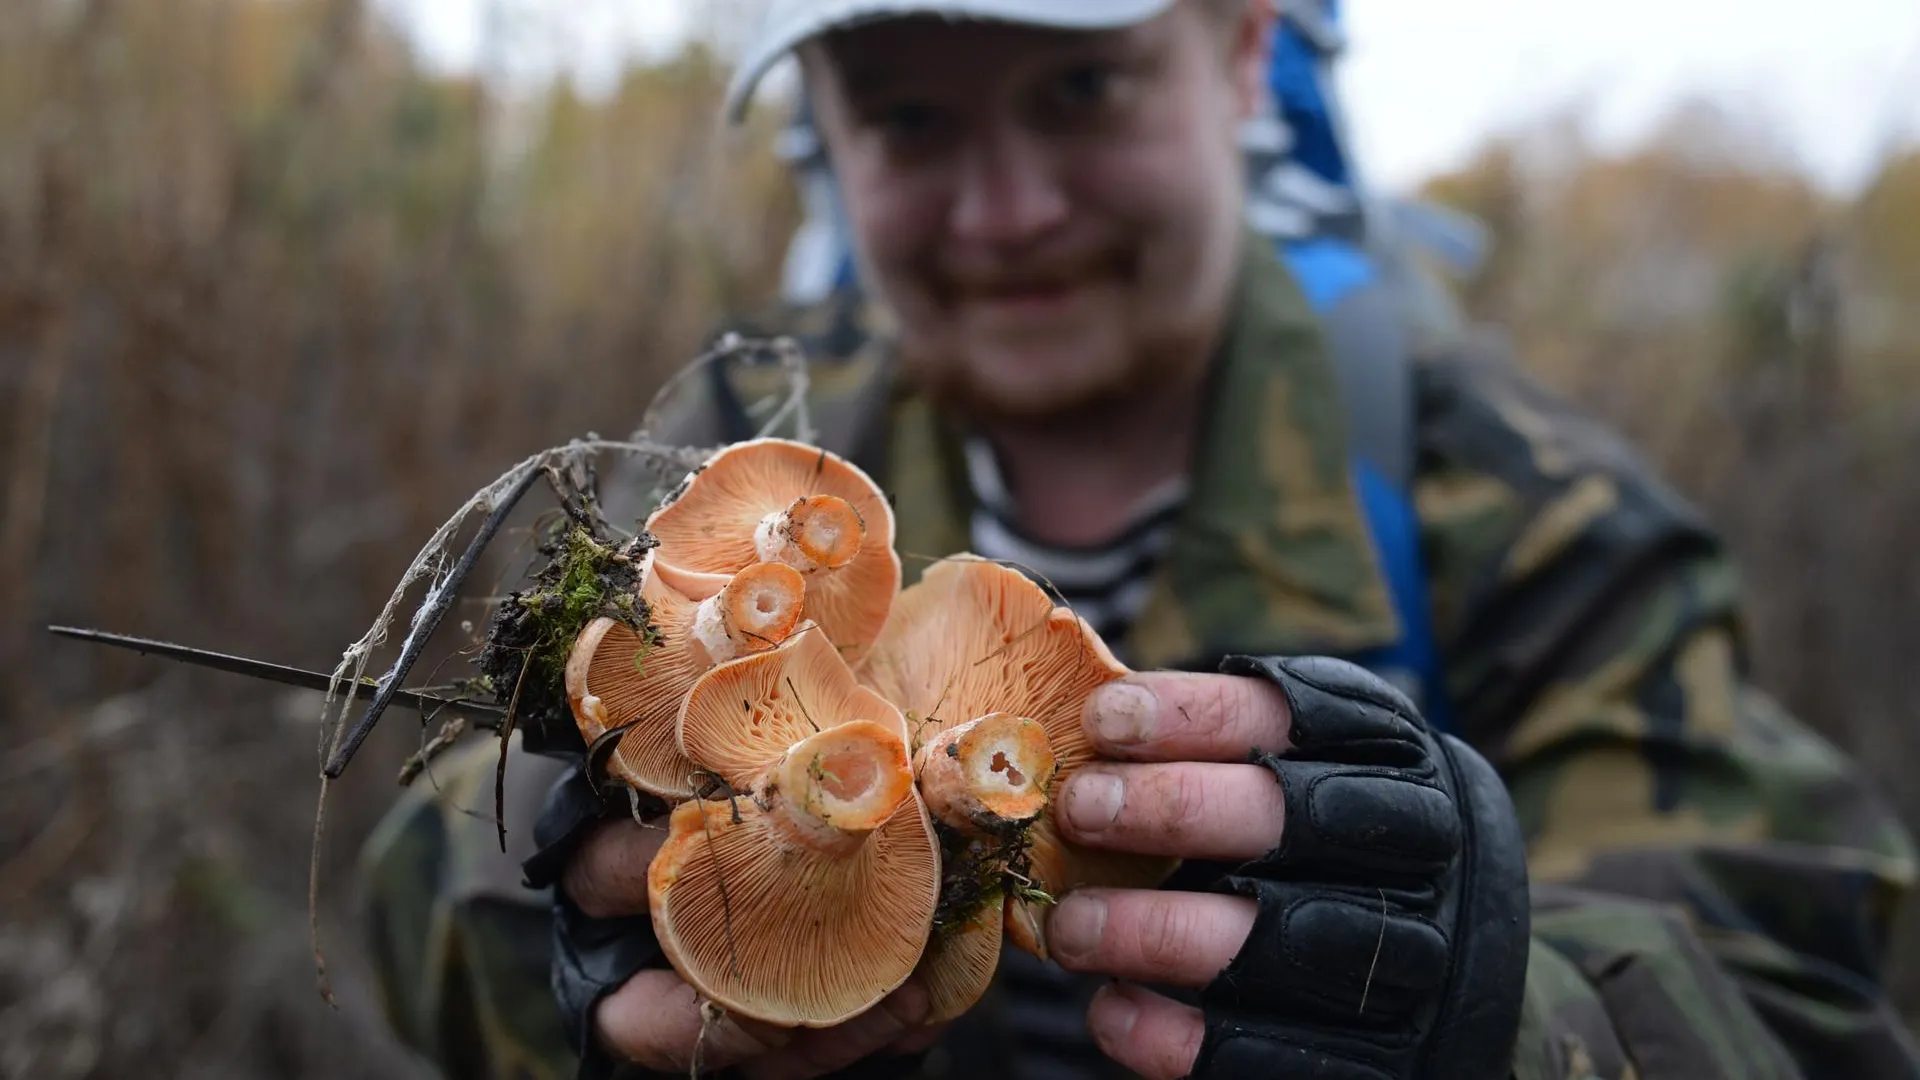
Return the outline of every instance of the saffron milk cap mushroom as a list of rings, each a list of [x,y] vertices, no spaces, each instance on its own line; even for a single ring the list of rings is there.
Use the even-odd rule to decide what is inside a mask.
[[[578,727],[589,745],[621,728],[608,761],[609,772],[635,788],[669,800],[687,799],[693,792],[695,767],[680,752],[676,725],[684,700],[700,677],[718,663],[778,645],[794,631],[803,609],[805,585],[797,571],[780,564],[756,564],[728,577],[723,587],[703,600],[692,600],[669,587],[657,572],[651,552],[641,574],[640,592],[646,625],[643,632],[612,618],[595,619],[578,636],[565,670],[566,691]]]
[[[914,787],[903,721],[890,703],[860,686],[825,636],[808,629],[776,650],[732,661],[703,675],[687,699],[681,727],[690,758],[725,780],[729,792],[681,804],[671,817],[669,838],[648,868],[651,918],[668,961],[701,994],[738,1015],[781,1026],[831,1026],[864,1012],[907,980],[923,954],[940,891],[939,849],[930,819]]]
[[[971,555],[959,555],[936,563],[896,600],[887,625],[858,671],[862,681],[902,708],[918,754],[920,786],[943,824],[945,896],[928,957],[928,984],[956,996],[936,997],[935,1016],[963,1010],[985,990],[1000,937],[996,917],[978,910],[983,904],[1004,908],[1008,938],[1026,950],[1046,956],[1040,907],[1071,889],[1086,885],[1147,886],[1161,883],[1177,863],[1169,859],[1088,850],[1065,843],[1051,821],[1051,793],[1066,777],[1095,756],[1080,724],[1085,698],[1098,686],[1129,673],[1088,625],[1015,569]],[[1043,807],[1027,819],[1034,796]]]
[[[899,738],[905,754],[907,729],[899,709],[872,689],[862,686],[833,643],[811,623],[774,648],[719,665],[702,675],[689,689],[677,717],[677,736],[681,752],[701,769],[711,772],[735,790],[747,790],[769,765],[806,738],[854,720],[882,724]],[[902,784],[912,784],[910,763]]]
[[[647,521],[644,528],[660,542],[656,555],[664,579],[686,595],[699,598],[720,587],[725,577],[759,561],[791,566],[808,580],[805,619],[818,623],[835,644],[856,659],[878,634],[902,580],[893,513],[880,487],[861,469],[830,451],[793,440],[762,438],[729,445],[710,458]]]

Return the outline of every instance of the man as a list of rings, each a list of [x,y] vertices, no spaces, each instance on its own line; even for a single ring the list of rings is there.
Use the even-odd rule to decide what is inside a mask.
[[[784,1032],[708,1013],[661,959],[645,914],[644,868],[661,835],[591,796],[575,763],[515,758],[509,802],[541,815],[509,860],[487,853],[491,824],[462,816],[492,775],[480,753],[398,809],[369,848],[377,957],[398,1027],[451,1075],[683,1074],[696,1063],[749,1076],[1067,1075],[1526,1078],[1920,1076],[1920,1055],[1878,988],[1889,911],[1913,876],[1909,841],[1840,757],[1747,685],[1738,664],[1732,576],[1717,540],[1613,438],[1536,390],[1478,340],[1431,343],[1412,370],[1412,491],[1427,603],[1398,610],[1347,429],[1353,409],[1299,283],[1246,227],[1238,127],[1256,108],[1272,14],[1244,0],[790,0],[776,5],[742,62],[736,103],[775,57],[797,49],[870,292],[888,328],[822,367],[815,410],[826,440],[871,468],[895,499],[903,552],[1013,554],[1082,573],[1078,600],[1139,674],[1092,696],[1085,723],[1105,758],[1058,792],[1061,825],[1082,844],[1182,856],[1183,873],[1161,891],[1087,890],[1064,897],[1048,918],[1061,972],[1010,957],[1001,987],[951,1030],[923,1029],[924,996],[912,984],[841,1028]],[[668,438],[737,438],[758,372],[749,368],[694,382]],[[1443,665],[1441,693],[1416,702],[1336,656],[1375,659],[1405,639],[1408,619],[1426,618]],[[1083,1029],[1030,1024],[1054,997],[1086,990]]]

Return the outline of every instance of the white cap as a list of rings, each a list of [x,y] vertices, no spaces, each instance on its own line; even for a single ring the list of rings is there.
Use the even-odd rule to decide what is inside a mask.
[[[1066,30],[1102,30],[1128,26],[1151,19],[1172,7],[1176,0],[918,0],[773,0],[745,47],[728,89],[725,108],[729,120],[739,121],[761,77],[788,52],[816,35],[860,23],[914,15],[936,15],[956,20],[965,19],[1020,23]]]

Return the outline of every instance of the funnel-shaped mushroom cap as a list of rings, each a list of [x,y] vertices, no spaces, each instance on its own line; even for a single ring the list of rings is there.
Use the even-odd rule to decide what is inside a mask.
[[[968,554],[947,559],[928,569],[919,583],[903,591],[860,673],[862,680],[903,709],[917,749],[957,723],[1000,711],[1034,719],[1044,728],[1056,760],[1055,789],[1095,755],[1081,725],[1086,697],[1099,685],[1128,673],[1085,622],[1062,607],[1017,570]],[[1150,886],[1163,880],[1177,863],[1163,858],[1094,851],[1066,844],[1052,824],[1051,807],[1030,827],[1027,873],[1036,889],[1056,897],[1080,885]],[[1016,944],[1045,957],[1044,941],[1036,929],[1042,915],[1025,900],[1009,897],[1008,935]]]
[[[648,623],[645,635],[614,619],[593,620],[576,640],[564,676],[576,724],[590,744],[611,730],[628,725],[609,758],[608,771],[636,788],[671,800],[692,795],[694,766],[680,753],[676,724],[683,701],[701,676],[720,659],[778,644],[792,632],[802,607],[805,586],[797,573],[784,566],[761,564],[733,576],[721,591],[703,601],[693,601],[664,585],[650,560],[643,568],[640,592]]]
[[[765,807],[749,798],[689,801],[674,810],[668,840],[648,868],[651,918],[667,959],[697,991],[735,1014],[782,1026],[830,1027],[863,1012],[902,984],[915,968],[926,945],[939,890],[939,859],[931,823],[909,782],[895,812],[849,851],[825,851],[797,841],[783,816],[793,809],[790,791],[765,789]]]
[[[756,562],[770,561],[792,566],[809,577],[805,618],[819,624],[834,643],[856,657],[878,634],[902,579],[892,512],[880,487],[855,465],[820,448],[789,440],[766,438],[728,445],[691,476],[681,492],[652,514],[645,527],[661,544],[655,555],[670,585],[695,598],[716,586],[712,575],[732,574]]]
[[[817,627],[805,627],[778,647],[716,666],[690,687],[678,716],[678,745],[687,758],[721,777],[736,790],[746,790],[764,770],[802,740],[851,721],[862,720],[881,724],[905,744],[907,729],[899,710],[875,691],[861,685],[832,642]]]
[[[919,582],[900,593],[883,633],[858,671],[861,680],[904,711],[917,751],[940,733],[963,722],[998,712],[1035,719],[1046,733],[1062,776],[1093,756],[1080,722],[1085,698],[1097,686],[1128,673],[1085,624],[1018,571],[970,554],[947,558],[930,567]]]

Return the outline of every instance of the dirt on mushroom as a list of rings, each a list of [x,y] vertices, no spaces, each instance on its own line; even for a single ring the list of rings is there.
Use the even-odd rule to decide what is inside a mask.
[[[650,614],[638,589],[643,559],[656,544],[644,534],[623,542],[599,535],[587,524],[569,518],[549,529],[537,548],[546,559],[527,588],[510,593],[494,610],[477,664],[481,676],[501,704],[511,704],[516,723],[551,730],[575,723],[565,689],[565,672],[570,655],[582,631],[596,619],[610,619],[628,628],[644,642],[658,641],[650,626]]]

